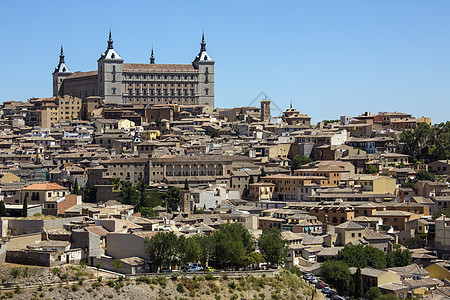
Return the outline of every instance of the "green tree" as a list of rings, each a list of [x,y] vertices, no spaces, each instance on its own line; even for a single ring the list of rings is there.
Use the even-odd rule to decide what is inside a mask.
[[[184,244],[184,236],[182,241],[172,232],[159,232],[153,236],[149,239],[147,238],[144,242],[145,251],[149,257],[149,260],[154,270],[157,271],[162,267],[171,267],[178,264],[180,260],[181,253],[180,252],[184,247],[183,242]]]
[[[394,250],[387,254],[386,259],[387,267],[400,267],[408,265],[412,263],[412,257],[411,253],[409,249],[402,250],[400,245],[396,244],[395,246],[394,244]]]
[[[292,167],[294,170],[300,168],[300,166],[307,164],[313,161],[312,159],[306,156],[298,154],[299,155],[294,156],[293,161],[293,167]]]
[[[114,270],[118,271],[121,267],[122,269],[123,264],[121,260],[119,259],[115,259],[113,262],[112,266]]]
[[[78,195],[79,195],[79,188],[77,178],[75,178],[75,180],[73,188],[73,194]]]
[[[97,188],[95,187],[91,188],[86,188],[84,192],[84,201],[90,203],[96,203],[97,201],[96,197],[97,193]]]
[[[360,267],[358,268],[354,276],[353,289],[352,293],[354,298],[358,299],[362,297],[363,295],[362,275]]]
[[[433,212],[432,214],[432,218],[435,219],[439,218],[441,215],[445,215],[446,217],[450,217],[450,207],[445,207],[447,208],[440,208]]]
[[[169,187],[166,192],[161,193],[161,197],[167,202],[167,206],[170,211],[177,211],[178,209],[180,200],[179,195],[180,188],[173,187]]]
[[[203,256],[203,252],[201,240],[201,236],[196,235],[185,239],[184,244],[183,259],[182,259],[184,263],[193,262],[198,262],[202,260]]]
[[[1,200],[0,203],[0,217],[5,216],[6,216],[6,209],[5,204],[3,200]]]
[[[110,184],[113,185],[113,190],[115,190],[115,191],[119,190],[120,186],[120,178],[114,177],[110,179]]]
[[[246,258],[249,253],[253,252],[254,248],[253,242],[250,234],[242,223],[228,223],[221,225],[220,229],[214,232],[213,237],[214,257],[217,264],[224,267],[233,267],[236,269],[246,265]]]
[[[263,168],[262,166],[261,171],[260,177],[265,177],[266,175],[266,173],[264,167]]]
[[[370,299],[370,300],[374,300],[380,296],[383,295],[378,287],[371,287],[366,293],[366,297]]]
[[[326,260],[321,266],[320,271],[321,277],[324,281],[328,283],[334,288],[340,291],[344,291],[349,289],[352,279],[351,274],[349,270],[349,266],[345,262],[337,260]]]
[[[140,209],[141,215],[142,217],[146,218],[153,217],[157,217],[157,213],[153,208],[149,207],[143,207]]]
[[[121,181],[121,189],[119,193],[119,197],[122,198],[123,203],[125,204],[137,206],[139,202],[139,194],[135,187],[133,187],[131,183],[127,181]]]
[[[368,165],[366,172],[368,174],[377,174],[379,170],[378,169],[375,165]]]
[[[23,217],[27,217],[28,213],[28,194],[26,191],[24,198],[22,211],[22,215]]]
[[[421,170],[417,172],[415,178],[418,181],[433,181],[435,180],[435,176],[428,172],[429,171],[423,170]]]
[[[282,236],[280,230],[273,228],[272,229],[264,230],[258,240],[258,245],[262,255],[268,263],[272,264],[277,265],[285,261],[288,252],[288,248],[286,245],[286,240]]]
[[[423,247],[422,246],[422,241],[419,237],[415,236],[413,237],[412,237],[408,240],[407,240],[405,244],[407,248],[411,249],[415,249]]]
[[[359,268],[370,267],[380,269],[384,269],[386,266],[386,256],[384,252],[372,246],[368,245],[360,245],[349,246],[345,247],[338,252],[336,259],[343,261],[350,266]]]

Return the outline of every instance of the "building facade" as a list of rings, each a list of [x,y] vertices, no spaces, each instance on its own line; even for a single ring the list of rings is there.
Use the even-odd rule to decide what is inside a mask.
[[[71,72],[65,63],[65,56],[61,47],[60,61],[53,74],[53,96],[64,95],[66,94],[83,99],[92,96],[100,96],[109,102],[118,103],[139,104],[149,106],[157,104],[204,105],[214,107],[214,62],[206,50],[206,44],[203,34],[200,51],[191,64],[155,64],[154,54],[152,50],[149,64],[137,64],[125,63],[113,46],[113,42],[110,31],[107,49],[98,60],[98,69],[90,72]]]

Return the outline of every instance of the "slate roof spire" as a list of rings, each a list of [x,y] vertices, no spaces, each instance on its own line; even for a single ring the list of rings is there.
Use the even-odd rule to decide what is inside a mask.
[[[150,61],[150,64],[155,64],[155,61],[153,48],[152,46]]]

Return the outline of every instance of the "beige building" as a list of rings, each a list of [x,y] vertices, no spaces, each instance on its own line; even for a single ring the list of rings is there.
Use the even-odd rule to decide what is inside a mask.
[[[356,175],[350,179],[350,185],[361,190],[366,193],[383,194],[388,193],[395,194],[396,188],[396,179],[384,176],[364,175]]]
[[[68,188],[63,187],[55,183],[36,183],[26,187],[21,190],[21,199],[19,204],[23,204],[25,197],[27,197],[27,201],[28,205],[33,205],[38,204],[43,205],[51,201],[55,200],[55,198],[63,198],[64,196],[69,194]],[[18,202],[18,200],[15,201]]]

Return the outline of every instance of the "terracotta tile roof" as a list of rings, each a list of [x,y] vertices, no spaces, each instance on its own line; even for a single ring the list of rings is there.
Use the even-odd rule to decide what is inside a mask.
[[[23,190],[68,190],[68,188],[58,185],[60,184],[52,183],[36,183],[38,184],[33,184],[22,189]]]
[[[65,80],[69,79],[73,79],[85,77],[92,76],[96,76],[98,75],[98,71],[91,71],[89,72],[76,72],[68,76]]]

